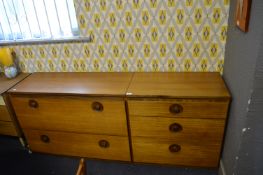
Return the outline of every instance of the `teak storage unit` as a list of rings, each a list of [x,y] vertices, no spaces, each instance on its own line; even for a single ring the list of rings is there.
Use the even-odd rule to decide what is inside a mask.
[[[109,74],[93,73],[34,73],[18,85],[9,91],[11,94],[11,100],[18,120],[23,130],[31,150],[49,153],[67,155],[128,161],[130,160],[130,154],[126,114],[124,97],[128,86],[132,77],[132,73],[124,73],[120,74],[114,73]]]
[[[20,136],[20,131],[13,116],[12,110],[10,108],[9,103],[6,92],[20,81],[27,77],[30,74],[19,74],[16,78],[12,79],[9,79],[4,76],[4,74],[0,73],[0,133],[1,135]]]
[[[172,164],[176,165],[210,167],[217,167],[219,160],[230,96],[219,73],[34,73],[9,91],[9,95],[18,120],[31,150],[41,152],[56,154],[94,158],[149,163]]]
[[[134,162],[143,162],[194,166],[209,167],[215,167],[218,165],[223,137],[230,96],[219,73],[135,73],[132,81],[128,89],[128,105],[133,155]]]

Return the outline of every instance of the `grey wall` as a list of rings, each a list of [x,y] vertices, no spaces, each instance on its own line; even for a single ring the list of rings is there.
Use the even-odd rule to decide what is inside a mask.
[[[236,4],[236,0],[231,0],[228,36],[226,47],[225,63],[223,76],[230,90],[233,97],[230,110],[223,152],[222,161],[227,175],[232,175],[263,174],[263,168],[261,165],[263,161],[263,132],[262,134],[258,131],[261,125],[263,127],[263,115],[262,111],[263,106],[262,79],[263,75],[262,71],[263,67],[262,63],[263,51],[263,26],[263,0],[253,0],[251,11],[250,25],[248,33],[243,33],[235,26],[234,21],[235,10]]]
[[[236,174],[263,174],[263,116],[263,39],[260,47],[259,56],[256,65],[256,71],[254,77],[252,97],[251,95],[251,101],[248,107],[248,111],[242,137],[243,135],[241,145],[239,152],[239,158],[237,164]]]

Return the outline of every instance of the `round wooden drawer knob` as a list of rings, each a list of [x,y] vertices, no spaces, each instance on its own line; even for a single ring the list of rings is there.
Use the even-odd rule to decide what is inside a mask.
[[[110,143],[106,140],[100,140],[99,142],[99,146],[102,148],[106,148],[110,147]]]
[[[94,111],[101,112],[103,111],[103,105],[101,103],[97,102],[93,102],[92,104],[92,108]]]
[[[169,130],[172,132],[179,132],[183,129],[181,125],[177,123],[174,123],[169,126]]]
[[[41,141],[45,143],[49,143],[50,141],[49,137],[46,135],[41,135],[40,140],[41,138]]]
[[[176,144],[173,144],[169,146],[169,148],[170,152],[174,153],[175,152],[179,152],[181,150],[181,146]]]
[[[38,106],[39,106],[37,101],[33,100],[29,100],[29,102],[28,103],[31,108],[38,108]]]
[[[183,107],[181,105],[177,104],[172,104],[169,109],[170,113],[174,114],[178,114],[182,112],[183,111]]]

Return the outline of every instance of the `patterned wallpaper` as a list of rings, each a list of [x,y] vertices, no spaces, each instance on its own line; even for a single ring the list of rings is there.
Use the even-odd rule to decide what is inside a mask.
[[[23,45],[11,46],[16,51],[20,66],[23,72],[48,71],[121,71],[217,71],[222,72],[223,67],[229,8],[229,0],[75,0],[75,6],[78,20],[82,36],[87,36],[92,38],[92,43],[75,43],[53,44],[31,45]]]

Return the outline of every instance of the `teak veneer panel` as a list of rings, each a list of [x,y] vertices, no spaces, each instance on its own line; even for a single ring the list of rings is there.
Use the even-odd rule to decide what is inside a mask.
[[[16,121],[14,120],[12,108],[11,110],[10,106],[11,106],[8,101],[6,101],[7,94],[6,92],[11,88],[24,79],[30,75],[30,74],[25,73],[21,73],[16,77],[12,79],[9,79],[5,77],[3,73],[0,73],[0,95],[1,101],[4,100],[4,105],[0,105],[0,134],[7,135],[15,136],[19,136],[20,135],[20,131],[18,128]]]
[[[170,118],[148,117],[135,117],[131,116],[130,118],[131,136],[134,137],[138,136],[143,137],[149,137],[164,138],[172,140],[183,139],[188,143],[199,144],[200,142],[221,144],[223,136],[224,130],[225,120],[209,119],[196,119],[174,118]],[[182,128],[182,130],[177,132],[170,132],[170,125],[175,124],[173,123],[179,124]]]
[[[225,119],[228,108],[229,101],[227,100],[206,99],[207,100],[193,99],[181,100],[177,99],[169,100],[150,100],[152,99],[144,100],[130,100],[129,98],[128,103],[129,111],[129,115],[134,116],[139,116],[146,117],[151,116],[162,117],[181,118],[179,117],[188,118],[214,118]],[[170,106],[174,104],[178,104],[181,105],[183,109],[182,112],[178,113],[179,114],[174,114],[169,111]]]
[[[92,133],[127,136],[127,124],[126,119],[125,104],[122,99],[85,97],[72,97],[50,96],[29,96],[21,95],[19,96],[11,95],[11,100],[17,116],[19,122],[22,128],[33,129],[51,130],[60,131],[66,131],[88,133]],[[100,102],[103,106],[103,111],[99,112],[92,109],[92,102]],[[35,100],[38,104],[38,108],[33,108],[29,106],[29,100]]]
[[[4,121],[11,121],[10,115],[6,107],[7,106],[0,105],[0,122],[1,120]]]
[[[68,95],[69,94],[80,95],[103,96],[125,96],[127,88],[131,80],[133,73],[93,73],[95,72],[89,73],[70,73],[35,73],[30,76],[9,91],[11,93],[23,93],[32,94],[36,93],[41,94],[64,94]]]
[[[17,136],[17,132],[13,123],[9,121],[0,121],[0,134],[12,136]]]
[[[55,154],[73,156],[77,156],[84,157],[105,159],[114,160],[130,161],[129,143],[127,137],[114,136],[100,135],[93,135],[76,133],[60,132],[47,131],[35,130],[30,130],[24,129],[25,134],[31,150],[41,152]],[[99,140],[106,140],[110,143],[108,148],[103,148],[99,146]],[[49,137],[49,143],[41,142],[41,135],[45,135]]]
[[[230,96],[219,73],[200,73],[196,72],[188,73],[172,73],[165,72],[161,73],[135,73],[132,80],[127,92],[130,97],[161,97],[182,98],[230,98]]]
[[[26,77],[30,75],[31,74],[23,73],[19,74],[16,78],[10,79],[7,78],[3,75],[5,74],[0,73],[0,95],[4,93],[12,87],[18,83],[22,80],[26,78]]]
[[[208,144],[201,142],[198,144],[190,144],[185,141],[185,139],[178,139],[175,141],[168,140],[166,139],[160,138],[132,137],[133,154],[134,162],[154,163],[189,166],[208,167],[217,167],[218,165],[219,157],[221,149],[221,144]],[[181,150],[178,152],[170,152],[169,146],[173,144],[178,144],[181,146]]]

